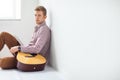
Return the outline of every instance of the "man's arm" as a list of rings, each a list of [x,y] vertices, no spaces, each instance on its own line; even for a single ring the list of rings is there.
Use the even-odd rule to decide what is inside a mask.
[[[37,40],[34,45],[23,46],[19,46],[21,47],[21,51],[23,52],[34,53],[39,53],[45,45],[46,44],[49,39],[50,41],[50,30],[45,28],[43,28],[39,34],[39,36]]]

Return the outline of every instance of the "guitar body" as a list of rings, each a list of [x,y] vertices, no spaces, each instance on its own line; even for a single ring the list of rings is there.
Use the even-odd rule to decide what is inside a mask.
[[[20,52],[18,52],[17,56],[18,64],[17,62],[17,67],[19,70],[26,71],[40,71],[44,70],[44,68],[46,63],[46,59],[42,56],[39,54],[32,54]]]

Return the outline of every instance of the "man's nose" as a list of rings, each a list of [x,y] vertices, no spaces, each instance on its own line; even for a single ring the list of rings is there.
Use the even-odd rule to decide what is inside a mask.
[[[36,20],[37,19],[40,17],[36,16]]]

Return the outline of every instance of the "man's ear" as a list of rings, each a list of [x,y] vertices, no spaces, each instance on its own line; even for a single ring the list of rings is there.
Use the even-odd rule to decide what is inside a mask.
[[[48,16],[44,16],[45,20],[47,17]]]

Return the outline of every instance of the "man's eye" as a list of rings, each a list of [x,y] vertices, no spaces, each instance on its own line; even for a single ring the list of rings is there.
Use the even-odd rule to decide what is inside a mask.
[[[37,15],[40,16],[42,15]]]

